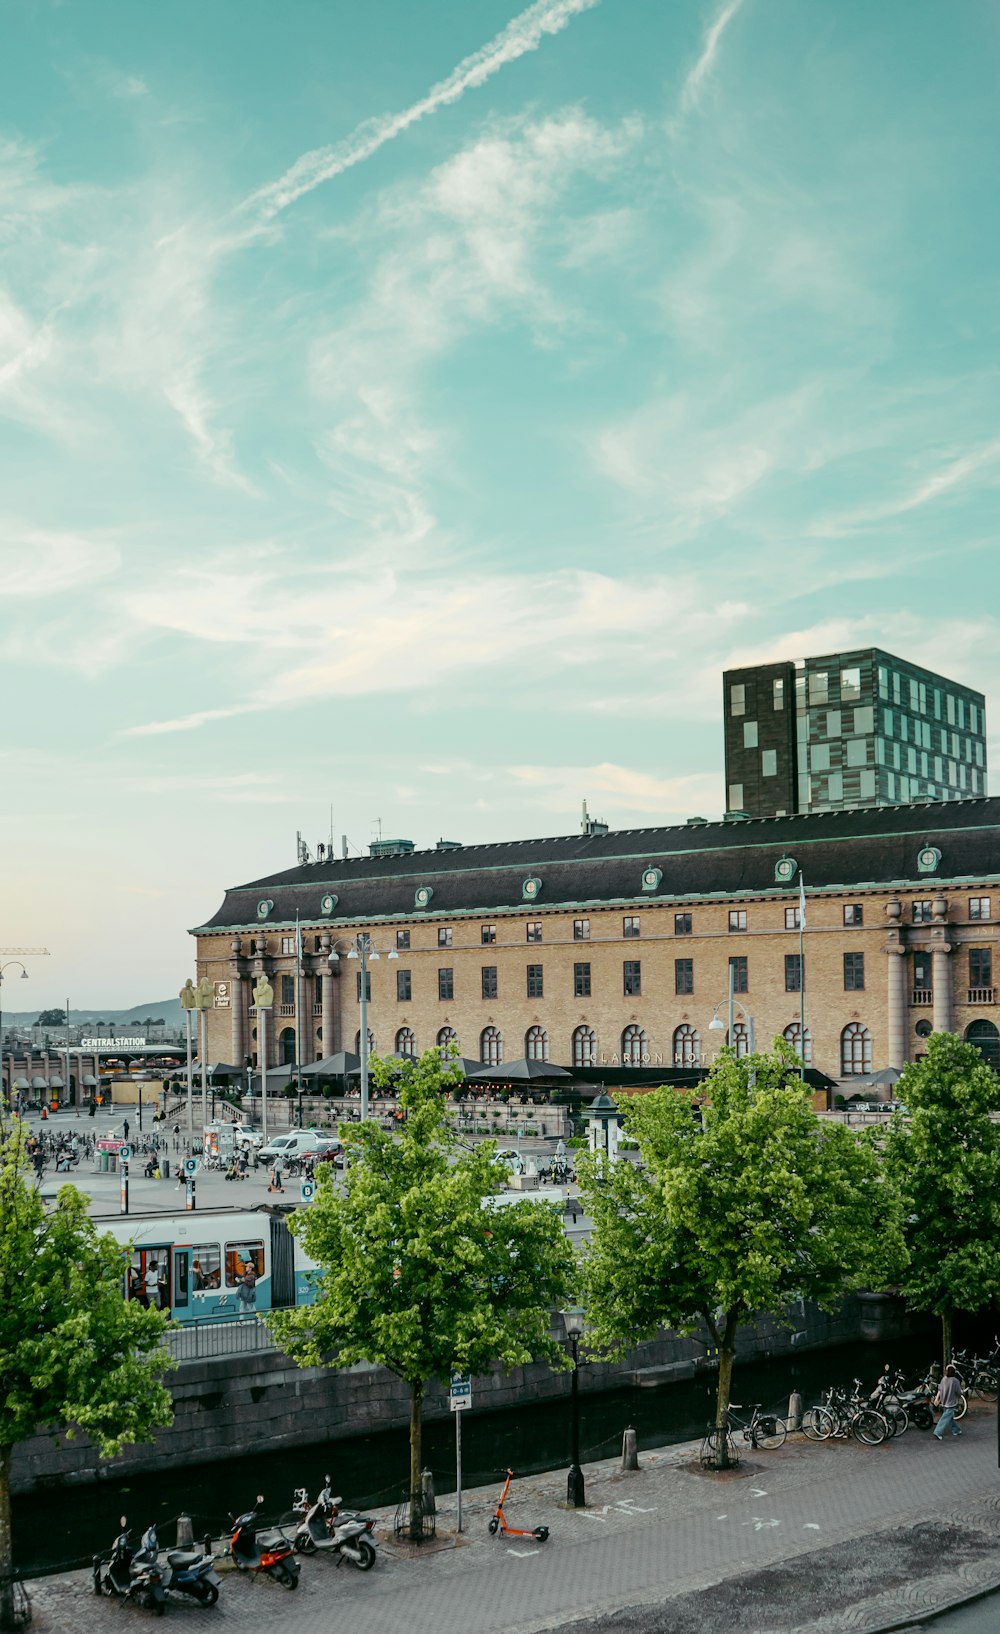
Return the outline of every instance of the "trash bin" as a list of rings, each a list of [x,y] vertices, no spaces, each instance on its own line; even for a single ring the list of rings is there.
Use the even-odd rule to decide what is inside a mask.
[[[106,1151],[101,1151],[98,1155],[100,1172],[105,1173],[109,1172],[109,1158],[110,1154]]]
[[[117,1171],[117,1154],[113,1152],[109,1152],[107,1155],[109,1172],[113,1173]]]
[[[160,1157],[158,1166],[161,1178],[165,1180],[170,1179],[170,1160],[164,1157]]]

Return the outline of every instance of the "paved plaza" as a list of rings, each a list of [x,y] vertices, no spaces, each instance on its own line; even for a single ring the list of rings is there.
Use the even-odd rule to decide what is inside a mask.
[[[753,1452],[737,1472],[717,1477],[700,1471],[696,1444],[644,1453],[639,1473],[621,1474],[615,1460],[586,1467],[588,1509],[564,1510],[565,1471],[515,1482],[507,1508],[512,1525],[551,1527],[549,1542],[491,1539],[486,1531],[497,1489],[478,1489],[466,1497],[464,1537],[454,1540],[454,1498],[441,1504],[439,1545],[422,1552],[392,1545],[390,1511],[383,1512],[381,1560],[367,1576],[321,1558],[303,1561],[300,1588],[294,1595],[265,1579],[256,1583],[227,1574],[214,1620],[234,1627],[262,1617],[273,1634],[345,1629],[358,1634],[703,1634],[738,1628],[742,1634],[835,1634],[898,1627],[1000,1583],[1000,1489],[995,1412],[980,1405],[970,1410],[963,1439],[941,1443],[915,1430],[877,1449],[839,1442],[812,1444],[797,1436],[775,1453]],[[88,1574],[77,1572],[31,1584],[38,1629],[60,1634],[106,1630],[109,1607],[90,1594]],[[179,1599],[168,1608],[171,1618],[200,1620],[207,1614]]]

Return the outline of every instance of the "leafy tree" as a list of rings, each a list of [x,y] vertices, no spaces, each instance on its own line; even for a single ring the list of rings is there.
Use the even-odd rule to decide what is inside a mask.
[[[42,1027],[58,1027],[66,1025],[67,1018],[65,1010],[58,1008],[52,1008],[41,1011],[35,1026]]]
[[[42,1430],[81,1429],[106,1457],[127,1443],[147,1438],[153,1427],[170,1423],[173,1405],[161,1377],[171,1361],[161,1344],[166,1316],[123,1297],[122,1248],[110,1235],[100,1235],[86,1214],[87,1199],[72,1186],[63,1187],[49,1213],[29,1177],[33,1174],[25,1149],[26,1133],[16,1121],[0,1131],[0,1529],[0,1630],[14,1628],[10,1479],[12,1454],[17,1443]]]
[[[925,1059],[906,1066],[896,1091],[908,1110],[908,1121],[895,1119],[886,1139],[886,1163],[903,1197],[909,1266],[901,1285],[910,1308],[933,1313],[941,1318],[943,1364],[951,1360],[953,1312],[981,1310],[1000,1294],[1000,1128],[988,1115],[1000,1109],[1000,1081],[975,1048],[949,1033],[935,1033],[928,1039]]]
[[[468,1150],[451,1130],[445,1094],[459,1076],[435,1049],[393,1068],[403,1120],[396,1136],[370,1121],[339,1126],[348,1162],[342,1191],[335,1189],[328,1165],[321,1166],[315,1201],[292,1217],[289,1227],[318,1266],[315,1303],[264,1317],[280,1346],[302,1366],[372,1363],[389,1369],[408,1384],[410,1392],[410,1525],[417,1536],[420,1516],[422,1407],[426,1386],[433,1377],[447,1378],[450,1368],[479,1373],[498,1361],[508,1369],[541,1357],[556,1366],[568,1365],[563,1349],[549,1335],[549,1310],[566,1295],[573,1272],[573,1257],[556,1208],[533,1200],[490,1209],[509,1172],[496,1158],[492,1141]],[[376,1081],[385,1085],[390,1075],[383,1063],[374,1063]]]
[[[738,1060],[727,1049],[712,1068],[700,1117],[692,1115],[690,1092],[667,1088],[619,1099],[626,1134],[639,1142],[639,1163],[588,1158],[581,1163],[581,1187],[595,1230],[583,1265],[592,1349],[616,1354],[665,1325],[689,1333],[704,1324],[719,1355],[716,1424],[722,1427],[728,1411],[737,1328],[756,1313],[780,1313],[799,1296],[830,1308],[851,1288],[886,1285],[904,1258],[898,1203],[872,1144],[841,1125],[823,1124],[814,1113],[793,1052],[778,1038],[773,1051]]]

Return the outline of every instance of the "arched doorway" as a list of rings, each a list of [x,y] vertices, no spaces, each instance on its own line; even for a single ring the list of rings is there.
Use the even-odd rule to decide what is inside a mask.
[[[286,1027],[280,1032],[279,1039],[280,1062],[285,1065],[294,1065],[296,1058],[296,1036],[294,1027]]]
[[[1000,1034],[995,1024],[987,1020],[977,1020],[969,1024],[965,1034],[965,1041],[973,1045],[979,1052],[988,1066],[996,1073],[1000,1074]]]

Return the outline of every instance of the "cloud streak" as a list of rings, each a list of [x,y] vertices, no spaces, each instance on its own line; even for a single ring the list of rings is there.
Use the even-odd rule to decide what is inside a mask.
[[[364,161],[415,124],[459,100],[469,90],[479,88],[509,63],[538,48],[546,37],[562,32],[576,15],[596,7],[601,0],[536,0],[487,44],[462,60],[445,79],[435,84],[425,96],[404,110],[365,121],[341,142],[304,154],[278,179],[253,193],[244,203],[243,209],[252,209],[262,221],[269,221],[299,198],[331,178]],[[735,11],[738,0],[729,9]]]
[[[713,68],[723,34],[735,15],[741,8],[743,0],[729,0],[707,31],[700,56],[688,74],[681,89],[678,107],[678,114],[674,125],[675,131],[687,115],[697,107],[703,87]]]

